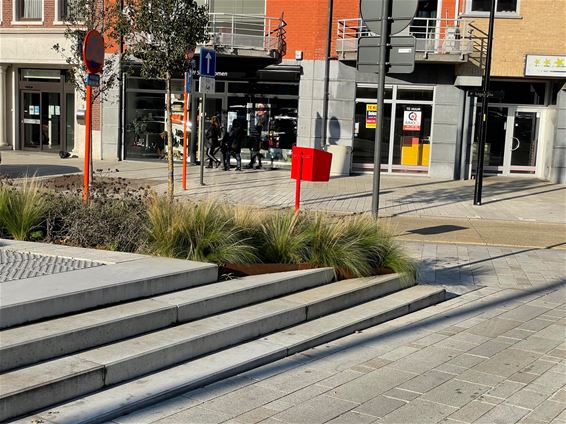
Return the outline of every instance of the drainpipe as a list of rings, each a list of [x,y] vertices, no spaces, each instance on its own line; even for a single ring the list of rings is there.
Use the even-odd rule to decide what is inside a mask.
[[[329,80],[330,56],[331,52],[332,34],[333,5],[333,0],[328,0],[328,11],[327,34],[326,54],[325,61],[324,87],[323,104],[322,128],[321,137],[321,143],[325,146],[329,144],[327,138],[328,112],[328,102]]]

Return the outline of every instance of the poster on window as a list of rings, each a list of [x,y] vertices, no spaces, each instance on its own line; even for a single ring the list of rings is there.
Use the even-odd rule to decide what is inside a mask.
[[[409,108],[404,111],[403,126],[403,131],[421,131],[421,123],[422,111],[418,108]]]
[[[376,128],[377,118],[377,105],[375,104],[367,104],[366,107],[366,128]]]

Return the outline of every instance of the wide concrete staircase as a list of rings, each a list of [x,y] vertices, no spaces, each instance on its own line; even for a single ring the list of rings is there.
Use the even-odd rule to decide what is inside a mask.
[[[442,301],[445,297],[444,289],[406,284],[396,274],[335,282],[333,269],[325,268],[248,277],[210,284],[215,270],[197,283],[175,284],[175,291],[154,295],[142,289],[136,297],[135,284],[128,286],[128,296],[118,295],[120,303],[109,300],[104,307],[93,309],[91,303],[82,299],[82,308],[60,307],[67,315],[43,313],[44,319],[15,327],[4,324],[0,336],[0,420],[21,419],[17,422],[84,423],[103,422],[182,392],[208,384]],[[140,288],[148,286],[142,281],[138,281]],[[166,285],[165,276],[159,281]]]

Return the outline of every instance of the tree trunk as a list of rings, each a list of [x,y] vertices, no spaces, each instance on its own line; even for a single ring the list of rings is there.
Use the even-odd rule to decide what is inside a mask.
[[[167,72],[165,81],[166,85],[166,101],[167,143],[168,149],[167,153],[168,169],[168,197],[170,202],[173,202],[174,190],[174,174],[173,151],[172,119],[171,112],[171,76],[169,72]]]

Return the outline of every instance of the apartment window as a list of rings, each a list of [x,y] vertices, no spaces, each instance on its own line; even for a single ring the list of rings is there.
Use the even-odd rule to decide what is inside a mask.
[[[66,21],[69,15],[69,9],[68,0],[56,0],[58,3],[58,20],[60,21]]]
[[[34,21],[38,21],[42,20],[42,0],[16,0],[17,8],[16,6],[17,16],[17,20],[22,21],[27,21],[25,20]]]
[[[496,13],[501,14],[518,14],[518,4],[519,0],[496,0]],[[468,13],[489,13],[491,6],[491,0],[468,0]]]

